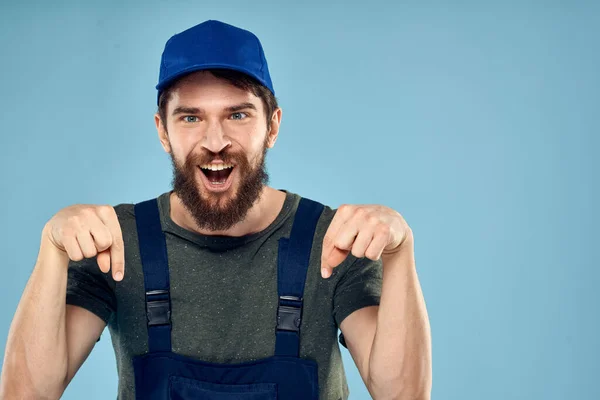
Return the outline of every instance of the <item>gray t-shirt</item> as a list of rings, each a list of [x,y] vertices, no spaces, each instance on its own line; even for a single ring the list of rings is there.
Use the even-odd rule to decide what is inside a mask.
[[[283,189],[286,194],[284,205],[274,222],[263,231],[241,237],[206,236],[185,229],[174,223],[170,216],[169,191],[158,197],[162,227],[166,237],[170,276],[172,311],[172,352],[214,363],[239,363],[273,356],[275,344],[275,319],[278,300],[277,287],[277,266],[278,240],[282,237],[289,237],[295,213],[301,197]],[[382,263],[365,258],[357,259],[350,254],[327,280],[320,275],[322,241],[336,211],[326,206],[317,224],[305,287],[300,343],[300,357],[315,360],[318,364],[318,375],[321,400],[347,399],[349,394],[337,336],[340,323],[356,309],[379,304],[382,279]],[[133,204],[120,204],[115,207],[121,226],[125,247],[125,278],[120,282],[115,282],[110,274],[104,274],[98,269],[96,257],[69,264],[67,303],[86,308],[104,320],[108,325],[116,357],[119,381],[118,399],[131,400],[135,398],[132,358],[148,352],[144,287]]]

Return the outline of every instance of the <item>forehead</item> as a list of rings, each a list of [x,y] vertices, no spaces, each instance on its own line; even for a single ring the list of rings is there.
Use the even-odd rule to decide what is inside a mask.
[[[259,111],[262,107],[262,103],[260,99],[250,91],[237,87],[227,80],[216,77],[207,71],[199,71],[190,74],[179,80],[173,88],[171,94],[171,98],[169,102],[169,109],[182,105],[198,107],[204,109],[226,108],[240,103],[249,102],[254,104]]]

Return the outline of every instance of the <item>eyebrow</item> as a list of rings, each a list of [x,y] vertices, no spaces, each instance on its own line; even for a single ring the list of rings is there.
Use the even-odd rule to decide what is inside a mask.
[[[202,111],[199,108],[193,107],[178,106],[173,110],[172,115],[174,116],[180,114],[198,114]]]
[[[174,116],[180,114],[200,114],[203,110],[199,108],[195,107],[178,106],[173,110],[172,115]],[[247,109],[257,110],[256,106],[251,103],[248,102],[228,107],[225,110],[228,112],[237,112],[242,110]]]
[[[251,109],[256,111],[257,110],[254,104],[247,102],[246,103],[242,103],[237,105],[226,108],[226,111],[231,112],[235,112],[246,109]]]

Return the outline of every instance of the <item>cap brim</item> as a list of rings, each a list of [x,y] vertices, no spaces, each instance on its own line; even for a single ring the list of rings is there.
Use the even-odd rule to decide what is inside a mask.
[[[240,72],[245,74],[257,80],[263,85],[273,92],[267,83],[261,78],[250,71],[241,67],[232,65],[222,64],[200,64],[191,66],[163,79],[155,88],[157,89],[157,105],[162,91],[176,80],[188,74],[199,71],[211,69],[225,69]]]

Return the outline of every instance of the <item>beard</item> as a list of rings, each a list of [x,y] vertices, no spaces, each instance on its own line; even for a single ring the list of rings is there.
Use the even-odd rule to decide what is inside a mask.
[[[266,169],[266,157],[267,149],[266,140],[262,150],[253,166],[251,165],[245,154],[226,151],[217,154],[205,151],[201,154],[189,154],[183,165],[179,165],[172,152],[170,154],[173,167],[173,189],[195,221],[199,228],[214,231],[224,231],[244,220],[248,212],[259,198],[264,188],[269,182],[269,176]],[[233,182],[230,188],[222,193],[213,193],[208,191],[202,183],[198,181],[199,166],[208,163],[217,157],[225,163],[230,163],[235,165],[233,173],[238,173],[237,177],[231,179],[239,179],[239,182]]]

